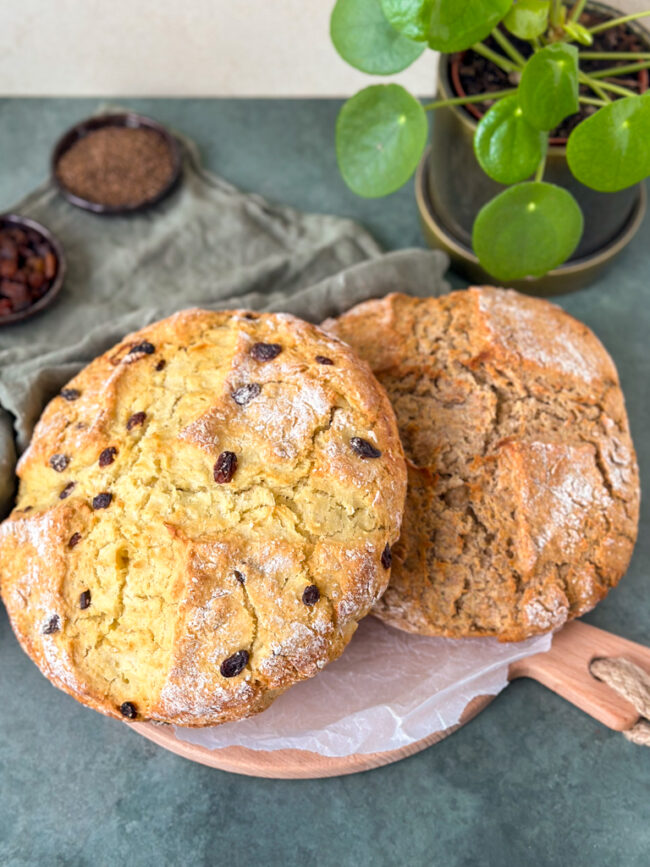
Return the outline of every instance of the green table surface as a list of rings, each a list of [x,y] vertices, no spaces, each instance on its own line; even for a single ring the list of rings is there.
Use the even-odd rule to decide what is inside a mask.
[[[276,781],[243,777],[200,766],[166,752],[54,689],[20,650],[3,611],[0,615],[0,864],[123,865],[385,865],[591,865],[648,865],[650,861],[650,749],[634,746],[534,682],[517,680],[471,723],[445,741],[397,764],[358,775],[314,781]],[[359,220],[389,249],[423,245],[411,185],[384,200],[364,201],[349,192],[337,174],[332,134],[339,102],[326,100],[258,100],[138,99],[119,102],[151,115],[196,139],[206,165],[242,188],[303,209],[345,215]],[[630,247],[594,287],[558,299],[561,305],[592,327],[613,355],[620,372],[646,491],[650,483],[650,218]],[[94,110],[97,101],[65,99],[0,100],[0,210],[6,209],[47,177],[50,147],[61,132]],[[625,581],[584,620],[642,643],[650,643],[650,551],[647,502],[635,555]]]

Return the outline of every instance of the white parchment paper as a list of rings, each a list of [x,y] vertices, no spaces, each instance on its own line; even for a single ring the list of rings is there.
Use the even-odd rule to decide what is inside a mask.
[[[474,696],[499,693],[507,684],[507,671],[510,663],[523,657],[548,650],[551,644],[551,634],[518,643],[503,644],[494,639],[456,640],[415,636],[391,628],[371,617],[363,620],[345,653],[314,678],[294,686],[276,700],[268,710],[250,719],[202,729],[175,728],[176,738],[213,749],[237,745],[259,750],[299,749],[317,752],[325,756],[342,756],[386,751],[404,746],[457,723],[465,707]]]

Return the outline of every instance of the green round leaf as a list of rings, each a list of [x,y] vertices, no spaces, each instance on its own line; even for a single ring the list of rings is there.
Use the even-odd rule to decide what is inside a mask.
[[[433,0],[380,0],[383,13],[390,25],[407,38],[418,41],[427,41],[429,33],[429,28],[433,3]]]
[[[562,188],[544,182],[528,182],[511,187],[495,197],[480,210],[473,227],[473,248],[483,267],[497,279],[504,281],[540,276],[564,262],[575,249],[581,237],[583,226],[582,212],[572,195]]]
[[[521,39],[532,40],[544,33],[547,28],[550,8],[550,0],[516,0],[504,20],[504,24],[511,33]]]
[[[474,138],[474,151],[483,170],[496,181],[503,184],[512,184],[524,180],[532,175],[541,161],[545,151],[547,136],[528,123],[519,104],[517,95],[514,94],[495,103],[479,122]]]
[[[407,181],[417,166],[427,141],[428,125],[424,110],[418,101],[399,85],[375,85],[362,90],[345,103],[338,116],[336,128],[336,146],[339,168],[346,183],[356,193],[365,197],[379,197],[395,191]]]
[[[429,39],[430,46],[436,50],[449,53],[463,50],[486,37],[507,13],[513,0],[433,0]]]
[[[622,98],[600,109],[593,115],[578,125],[570,134],[567,145],[567,160],[572,173],[582,183],[598,191],[613,192],[638,183],[650,174],[650,93],[646,95]]]
[[[337,0],[330,20],[330,33],[333,44],[342,58],[352,66],[366,73],[382,75],[395,73],[407,67],[423,53],[425,46],[406,38],[391,26],[384,15],[379,0]]]
[[[542,49],[530,57],[523,70],[519,87],[519,99],[526,118],[532,125],[542,130],[550,130],[557,126],[564,118],[578,111],[578,51],[575,46],[564,43],[555,43]]]

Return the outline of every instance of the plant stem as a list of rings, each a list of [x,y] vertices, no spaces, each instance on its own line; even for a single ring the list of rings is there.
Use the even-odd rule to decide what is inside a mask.
[[[589,28],[590,33],[594,34],[640,18],[650,16],[650,10],[645,10],[645,11],[634,13],[617,18]]]
[[[577,22],[586,4],[587,0],[578,0],[574,4],[569,15],[569,20]]]
[[[606,101],[599,99],[594,99],[589,97],[579,96],[579,102],[584,104],[598,106],[604,106],[608,104]]]
[[[518,71],[519,67],[511,61],[479,42],[471,46],[472,50],[484,57],[490,60],[506,72]]]
[[[589,72],[589,76],[593,79],[609,78],[610,77],[614,78],[650,68],[650,61],[643,61],[645,62],[635,63],[618,67],[611,67],[593,72]]]
[[[521,67],[525,65],[526,61],[523,56],[510,41],[504,33],[497,26],[492,30],[491,35],[499,44],[503,50],[511,59],[514,63]]]
[[[547,150],[545,150],[544,155],[538,166],[536,170],[534,179],[537,182],[541,181],[543,177],[546,165],[547,155]]]
[[[550,19],[551,25],[554,27],[558,27],[560,23],[562,0],[552,0],[551,6]]]
[[[441,107],[477,103],[499,99],[516,92],[518,88],[510,88],[502,90],[483,93],[434,101],[423,106],[424,110],[434,110]]]
[[[650,52],[600,52],[580,51],[580,59],[587,60],[633,60],[650,59]]]
[[[612,83],[600,80],[598,83],[601,88],[623,96],[636,96],[639,95],[632,90]],[[592,81],[586,83],[588,83],[590,87],[596,83]]]
[[[590,88],[599,98],[605,102],[610,102],[610,99],[600,83],[594,81],[586,74],[582,72],[579,72],[579,80]]]

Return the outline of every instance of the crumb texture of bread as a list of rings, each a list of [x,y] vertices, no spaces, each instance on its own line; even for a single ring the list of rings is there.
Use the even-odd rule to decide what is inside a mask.
[[[392,582],[373,612],[388,623],[411,632],[450,637],[494,636],[512,642],[554,629],[591,609],[625,573],[636,538],[639,513],[638,470],[617,372],[611,358],[591,330],[549,302],[506,290],[480,286],[438,298],[418,299],[399,294],[361,304],[323,327],[351,345],[368,364],[386,389],[395,410],[408,465],[408,494],[401,538],[393,553]]]
[[[211,725],[259,713],[290,685],[312,676],[341,653],[362,618],[384,592],[390,574],[385,553],[398,539],[406,489],[406,468],[392,407],[370,370],[343,342],[289,315],[188,310],[134,333],[79,373],[46,408],[18,468],[20,482],[17,506],[0,528],[1,593],[19,641],[49,679],[87,705],[112,716],[191,726]]]

